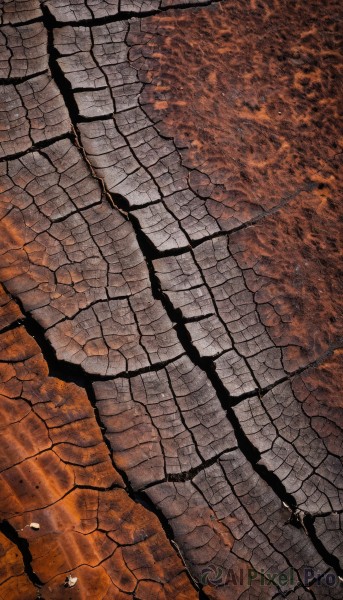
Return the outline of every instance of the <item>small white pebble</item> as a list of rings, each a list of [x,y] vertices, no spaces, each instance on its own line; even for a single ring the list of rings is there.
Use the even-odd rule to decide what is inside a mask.
[[[75,586],[78,580],[78,578],[77,577],[73,577],[69,574],[66,578],[65,583],[66,587],[67,587],[71,588]]]
[[[29,526],[31,529],[38,530],[40,529],[40,524],[35,522],[31,522]]]

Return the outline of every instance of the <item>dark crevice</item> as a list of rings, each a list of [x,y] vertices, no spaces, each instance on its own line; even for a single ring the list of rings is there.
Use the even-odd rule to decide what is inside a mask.
[[[102,17],[92,17],[85,19],[80,19],[76,21],[72,20],[62,22],[57,20],[49,10],[48,6],[41,4],[45,22],[46,16],[47,14],[50,18],[54,28],[60,28],[70,25],[74,27],[85,26],[90,26],[94,25],[98,26],[118,21],[122,21],[132,19],[141,19],[165,12],[175,10],[184,10],[197,8],[199,9],[224,2],[226,0],[206,0],[200,3],[199,1],[193,0],[192,2],[186,3],[181,1],[171,6],[165,6],[154,9],[139,12],[131,11],[120,11],[116,14]]]
[[[25,324],[25,317],[23,317],[17,319],[8,325],[0,329],[0,334],[3,334],[18,328],[19,327],[23,324]]]
[[[191,342],[190,336],[183,322],[180,320],[179,311],[175,310],[169,299],[164,295],[162,291],[152,263],[153,259],[151,243],[147,239],[140,229],[137,219],[133,218],[129,212],[129,216],[135,230],[138,242],[146,261],[149,271],[152,291],[154,298],[161,301],[171,321],[175,323],[174,327],[177,333],[179,340],[187,355],[192,361],[196,365],[206,373],[216,392],[222,407],[226,412],[227,416],[233,427],[237,440],[240,449],[246,458],[260,476],[273,490],[283,503],[288,505],[292,511],[296,511],[296,502],[292,495],[288,493],[280,480],[264,466],[258,463],[261,457],[259,452],[253,445],[245,434],[232,408],[233,403],[229,393],[218,376],[209,358],[202,358]]]
[[[88,122],[92,123],[98,121],[111,120],[112,122],[113,118],[113,113],[109,113],[107,114],[95,115],[90,117],[84,116],[79,115],[78,118],[77,122],[80,123],[88,123]]]
[[[49,367],[49,376],[58,378],[66,382],[75,383],[81,387],[86,388],[89,381],[95,382],[98,381],[110,381],[119,378],[127,378],[149,372],[151,372],[151,365],[127,372],[127,371],[120,372],[116,375],[88,375],[81,366],[64,360],[57,357],[54,349],[50,342],[46,337],[44,328],[39,323],[25,308],[19,297],[13,297],[7,289],[5,284],[2,284],[7,294],[19,307],[24,316],[20,319],[16,320],[12,324],[0,331],[2,333],[24,325],[26,330],[32,338],[34,338],[41,350],[43,356]],[[158,371],[179,358],[182,354],[170,360],[162,361],[154,366]]]
[[[233,426],[238,442],[240,449],[258,474],[263,479],[279,498],[284,503],[289,507],[293,514],[296,510],[296,502],[293,496],[287,492],[283,484],[277,476],[263,465],[259,463],[261,455],[257,448],[255,448],[244,432],[233,410],[229,409],[228,414],[230,420]],[[294,525],[298,528],[297,520],[290,517],[290,524]]]
[[[7,520],[0,521],[0,532],[11,542],[17,547],[21,555],[23,561],[25,572],[28,577],[35,587],[40,587],[44,584],[42,582],[32,568],[32,556],[29,548],[29,544],[27,540],[19,536],[18,532],[16,530]]]
[[[61,140],[68,139],[74,141],[74,137],[72,133],[66,133],[59,135],[46,140],[41,141],[34,144],[24,151],[6,155],[6,156],[0,158],[0,163],[5,162],[12,161],[10,160],[18,159],[26,155],[39,150],[46,148],[50,146],[54,143]]]
[[[204,461],[196,467],[194,467],[187,471],[182,472],[175,474],[168,474],[164,480],[160,481],[155,481],[145,486],[142,490],[142,492],[160,483],[171,482],[181,482],[188,481],[192,480],[195,476],[204,470],[213,465],[226,453],[231,451],[237,448],[237,446],[232,446],[234,447],[229,447],[221,452],[217,455],[209,459]]]
[[[0,84],[1,86],[14,85],[20,84],[26,81],[39,76],[47,73],[47,69],[44,69],[44,70],[36,72],[29,75],[18,77],[16,77],[0,78]]]
[[[42,17],[40,16],[34,18],[23,21],[19,21],[17,22],[11,19],[9,22],[6,22],[0,23],[0,28],[8,26],[13,27],[22,27],[30,25],[35,23],[42,22]],[[12,16],[14,16],[14,13],[12,13]]]
[[[109,192],[113,204],[118,207],[122,210],[127,213],[131,210],[130,205],[127,199],[123,196],[119,194],[115,193]]]
[[[46,6],[42,5],[42,9],[44,18],[44,24],[47,31],[47,51],[49,58],[49,66],[51,73],[51,75],[60,92],[63,97],[66,106],[69,112],[70,118],[73,124],[77,122],[79,113],[76,102],[73,95],[71,85],[63,73],[58,63],[59,54],[54,45],[53,34],[54,20]]]
[[[316,519],[312,515],[306,514],[303,519],[304,525],[309,536],[312,542],[317,551],[322,557],[329,566],[332,567],[339,577],[343,578],[343,569],[341,568],[339,559],[333,554],[328,551],[318,537],[316,533],[314,524]]]
[[[45,336],[44,330],[40,324],[28,313],[26,312],[19,299],[15,298],[25,316],[24,326],[29,335],[34,338],[41,350],[43,356],[48,366],[49,372],[49,376],[68,382],[74,383],[81,387],[86,388],[86,377],[85,373],[81,367],[65,361],[57,359],[55,351]]]
[[[80,116],[78,107],[74,97],[72,86],[64,74],[58,63],[58,59],[60,55],[58,51],[54,46],[53,31],[55,27],[54,23],[54,19],[45,6],[42,6],[44,17],[44,24],[47,30],[48,43],[49,65],[52,77],[63,97],[65,105],[68,111],[72,126],[72,132],[71,137],[74,144],[79,150],[88,166],[91,176],[99,182],[100,187],[112,206],[114,208],[120,211],[127,219],[127,212],[126,207],[129,206],[126,199],[124,203],[122,197],[118,198],[116,202],[112,201],[112,196],[107,189],[103,181],[95,172],[83,148],[78,129],[78,124],[80,121]]]
[[[202,588],[201,590],[200,588],[199,593],[199,600],[209,600],[209,598],[205,593]]]

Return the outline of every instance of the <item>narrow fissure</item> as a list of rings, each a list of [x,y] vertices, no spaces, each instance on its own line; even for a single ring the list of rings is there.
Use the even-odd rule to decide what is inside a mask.
[[[37,77],[39,76],[47,73],[47,69],[43,69],[45,70],[37,71],[33,76],[32,74],[24,76],[18,77],[10,77],[4,78],[0,77],[0,84],[1,86],[14,85],[20,84],[31,79],[33,78],[31,77]]]
[[[11,542],[17,547],[23,561],[25,572],[28,577],[35,587],[40,588],[43,584],[37,575],[33,570],[32,565],[32,556],[29,547],[28,541],[24,538],[19,536],[18,532],[16,530],[7,520],[0,521],[0,532]]]
[[[237,440],[239,448],[258,474],[264,479],[282,501],[286,503],[292,510],[296,510],[296,503],[293,497],[285,489],[281,481],[272,473],[263,466],[258,464],[260,458],[260,454],[245,435],[233,410],[230,396],[214,369],[209,359],[200,357],[198,352],[191,342],[189,334],[185,326],[181,321],[177,312],[169,300],[163,293],[160,288],[159,283],[153,268],[151,256],[151,250],[146,240],[139,227],[136,219],[131,219],[132,223],[135,230],[138,242],[146,261],[149,271],[152,291],[154,298],[161,301],[171,321],[175,323],[175,327],[179,340],[187,355],[192,361],[196,365],[205,372],[208,378],[212,384],[234,430]]]
[[[343,570],[340,565],[339,559],[333,554],[328,551],[318,537],[315,531],[314,523],[316,518],[311,515],[305,515],[304,520],[304,525],[313,545],[316,549],[318,553],[322,556],[326,563],[336,572],[339,577],[343,578]]]
[[[159,8],[137,12],[133,11],[123,11],[119,10],[118,14],[99,17],[80,19],[77,21],[68,21],[62,22],[57,20],[49,10],[49,9],[43,2],[41,7],[44,17],[48,16],[52,23],[54,28],[60,28],[70,25],[77,27],[95,25],[105,25],[113,22],[134,19],[141,19],[177,9],[180,10],[185,10],[197,8],[203,8],[223,2],[225,0],[205,0],[201,2],[194,0],[187,3],[182,2],[167,6],[160,6]]]
[[[71,133],[63,133],[63,134],[52,137],[46,140],[34,143],[28,148],[25,150],[11,154],[7,154],[7,155],[0,158],[0,163],[5,163],[11,160],[18,159],[35,151],[46,148],[50,146],[55,142],[62,140],[69,139],[73,140],[73,137]]]
[[[59,54],[54,45],[53,36],[53,30],[55,27],[55,20],[45,5],[42,5],[43,19],[43,23],[47,32],[47,52],[49,59],[49,66],[53,80],[54,80],[63,98],[71,119],[71,123],[74,124],[78,121],[78,110],[76,102],[73,96],[71,85],[68,80],[64,75],[58,63]]]

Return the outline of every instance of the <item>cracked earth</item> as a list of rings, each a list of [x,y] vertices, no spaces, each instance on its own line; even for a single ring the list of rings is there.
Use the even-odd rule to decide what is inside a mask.
[[[0,478],[0,600],[282,600],[342,599],[343,564],[342,503],[342,285],[338,275],[341,256],[342,145],[340,111],[342,66],[339,25],[343,17],[338,0],[280,2],[276,0],[3,0],[0,4],[0,404],[1,419]]]

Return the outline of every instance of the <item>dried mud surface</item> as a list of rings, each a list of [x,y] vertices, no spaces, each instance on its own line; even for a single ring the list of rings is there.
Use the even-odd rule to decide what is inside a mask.
[[[4,600],[68,599],[209,600],[321,600],[342,597],[342,340],[341,229],[342,217],[341,62],[339,24],[343,15],[338,2],[261,2],[150,0],[5,0],[0,8],[0,389],[1,400],[0,497],[0,598]]]

